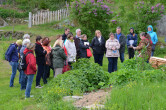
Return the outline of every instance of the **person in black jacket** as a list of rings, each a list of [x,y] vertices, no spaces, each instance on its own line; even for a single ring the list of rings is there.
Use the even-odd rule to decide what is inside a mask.
[[[67,38],[67,36],[70,32],[70,29],[68,27],[67,29],[66,27],[65,32],[62,36],[62,41],[63,39],[64,43]]]
[[[77,29],[76,32],[76,36],[74,37],[74,41],[77,53],[76,59],[78,60],[80,58],[79,54],[80,56],[80,52],[79,48],[80,50],[79,46],[81,38],[81,29]]]
[[[124,61],[124,56],[125,50],[126,40],[125,36],[121,33],[121,28],[119,27],[117,27],[116,30],[115,38],[119,41],[120,45],[120,50],[119,48],[120,55],[120,59],[123,64]]]
[[[130,28],[129,32],[130,30],[130,34],[128,34],[127,39],[127,46],[129,55],[129,59],[133,58],[134,56],[134,51],[133,47],[137,47],[137,34],[134,33],[134,29],[132,28]]]
[[[87,39],[87,35],[83,34],[81,37],[80,44],[79,43],[80,52],[80,56],[79,54],[80,58],[88,58],[87,55],[87,49],[89,49],[89,43]]]
[[[47,53],[43,48],[41,44],[42,42],[42,37],[41,36],[37,36],[36,39],[36,47],[35,47],[36,61],[38,66],[36,80],[36,88],[42,88],[40,84],[40,80],[42,76],[44,84],[48,83],[47,82],[46,78],[44,76],[43,78],[44,70],[44,66],[46,62],[45,60],[45,56]]]
[[[96,63],[97,63],[101,66],[102,66],[103,58],[106,48],[105,47],[105,41],[104,37],[102,37],[100,30],[96,30],[95,32],[95,36],[92,41],[91,43],[91,47],[93,50],[93,54],[95,62]]]

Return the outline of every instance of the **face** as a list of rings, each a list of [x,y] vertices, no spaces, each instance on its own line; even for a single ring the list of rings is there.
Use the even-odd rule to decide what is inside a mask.
[[[81,30],[80,30],[78,31],[77,32],[77,36],[81,36]]]
[[[121,29],[119,28],[117,29],[116,30],[117,34],[120,34],[121,33]]]
[[[83,40],[87,40],[87,36],[85,36],[84,35]]]
[[[140,38],[143,39],[145,37],[141,35],[140,34]]]
[[[151,31],[152,30],[149,26],[148,29],[148,31]]]
[[[133,33],[133,29],[130,29],[130,33]]]
[[[69,34],[70,30],[68,28],[65,32],[66,35]]]
[[[41,39],[37,42],[42,43],[42,39]]]
[[[97,37],[100,37],[102,35],[100,34],[102,33],[98,32],[96,33]]]
[[[73,40],[73,36],[72,37],[71,35],[70,40]]]
[[[114,39],[114,35],[112,33],[110,36],[110,39]]]

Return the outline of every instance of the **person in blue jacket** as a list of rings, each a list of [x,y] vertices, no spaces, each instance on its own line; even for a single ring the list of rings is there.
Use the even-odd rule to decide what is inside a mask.
[[[9,62],[12,68],[12,72],[10,80],[10,85],[8,86],[13,87],[14,85],[13,86],[15,76],[17,72],[18,62],[19,58],[18,53],[18,49],[17,51],[18,46],[22,45],[22,43],[18,40],[17,39],[16,43],[12,43],[9,48],[9,49],[6,54],[8,57],[8,59],[7,59]]]
[[[134,57],[134,51],[133,47],[137,47],[137,34],[135,34],[134,29],[135,28],[131,28],[129,29],[130,33],[130,34],[127,35],[127,46],[128,50],[129,58],[130,59]]]
[[[148,32],[146,32],[150,35],[152,43],[153,43],[152,48],[151,56],[155,55],[154,54],[156,44],[158,41],[157,35],[156,32],[153,32],[153,28],[152,25],[149,25],[148,28]]]

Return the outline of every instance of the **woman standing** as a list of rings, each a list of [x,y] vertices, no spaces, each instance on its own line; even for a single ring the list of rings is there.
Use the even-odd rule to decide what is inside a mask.
[[[50,57],[49,56],[51,52],[50,42],[51,42],[48,37],[44,37],[46,38],[43,38],[42,42],[42,46],[43,48],[47,53],[45,56],[46,62],[44,66],[44,70],[43,79],[44,79],[46,83],[45,84],[47,83],[47,79],[46,81],[47,77],[51,76],[50,75],[50,68],[51,64],[50,66],[51,61],[50,63]]]
[[[77,56],[75,44],[73,38],[73,33],[72,35],[71,33],[67,35],[67,39],[65,43],[65,47],[67,51],[67,56],[68,54],[67,59],[68,63],[71,68],[71,64],[76,61],[76,54]]]
[[[42,42],[42,37],[41,36],[37,36],[36,41],[35,53],[36,55],[36,61],[38,66],[36,80],[36,88],[42,88],[40,84],[41,77],[42,78],[43,78],[44,70],[44,64],[46,63],[45,58],[46,53],[47,55],[47,51],[44,50],[41,44]],[[46,79],[43,79],[44,84],[48,83],[47,82]]]
[[[144,58],[148,63],[151,55],[152,48],[152,44],[154,43],[152,43],[150,35],[144,32],[143,31],[140,35],[141,40],[138,46],[137,47],[133,47],[134,50],[138,50],[139,52],[139,57],[140,57]],[[146,51],[145,52],[141,51],[143,52],[140,51],[144,48],[146,48]]]
[[[158,41],[157,35],[156,32],[153,31],[153,29],[152,25],[149,25],[148,28],[148,32],[147,32],[150,36],[153,44],[152,47],[151,57],[152,55],[153,57],[154,53],[156,44]]]
[[[128,50],[129,58],[130,59],[134,57],[134,51],[133,47],[136,47],[137,45],[137,33],[136,35],[133,28],[130,28],[130,34],[128,34],[127,39],[127,46]]]
[[[89,43],[87,39],[87,35],[83,34],[81,37],[81,38],[79,46],[80,50],[79,48],[80,52],[80,53],[79,57],[82,58],[88,58],[87,55],[87,49],[89,49]]]
[[[59,74],[62,74],[62,70],[64,66],[64,61],[65,61],[67,56],[66,55],[63,48],[62,49],[63,43],[63,41],[61,40],[57,40],[55,43],[55,47],[52,48],[52,53],[53,57],[52,62],[53,62],[53,66],[55,73],[54,77],[55,77]]]
[[[25,58],[26,60],[27,67],[25,71],[24,71],[27,76],[28,80],[27,78],[27,84],[25,94],[26,98],[29,98],[30,96],[31,88],[34,76],[35,75],[37,70],[36,67],[36,59],[33,53],[34,53],[35,48],[35,44],[31,43],[30,42],[27,46],[27,48],[25,48],[24,53],[26,56]]]
[[[93,50],[93,54],[95,62],[96,63],[97,63],[101,66],[102,66],[103,58],[105,50],[105,40],[102,36],[100,30],[96,30],[95,32],[95,36],[92,41],[91,46],[91,47]]]
[[[109,62],[108,67],[108,72],[110,73],[116,71],[117,71],[117,66],[118,58],[120,55],[119,56],[119,51],[120,45],[118,40],[114,38],[114,34],[112,33],[109,34],[110,38],[106,41],[106,49],[107,49],[106,53],[106,57],[107,57]]]

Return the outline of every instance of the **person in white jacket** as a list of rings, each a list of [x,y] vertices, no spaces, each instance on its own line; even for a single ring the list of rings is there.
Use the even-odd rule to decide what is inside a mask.
[[[68,64],[71,68],[71,64],[74,62],[76,62],[76,54],[77,56],[75,44],[73,38],[73,33],[72,35],[71,33],[67,35],[67,39],[65,43],[65,47],[67,50],[67,56],[68,54],[67,58]]]

